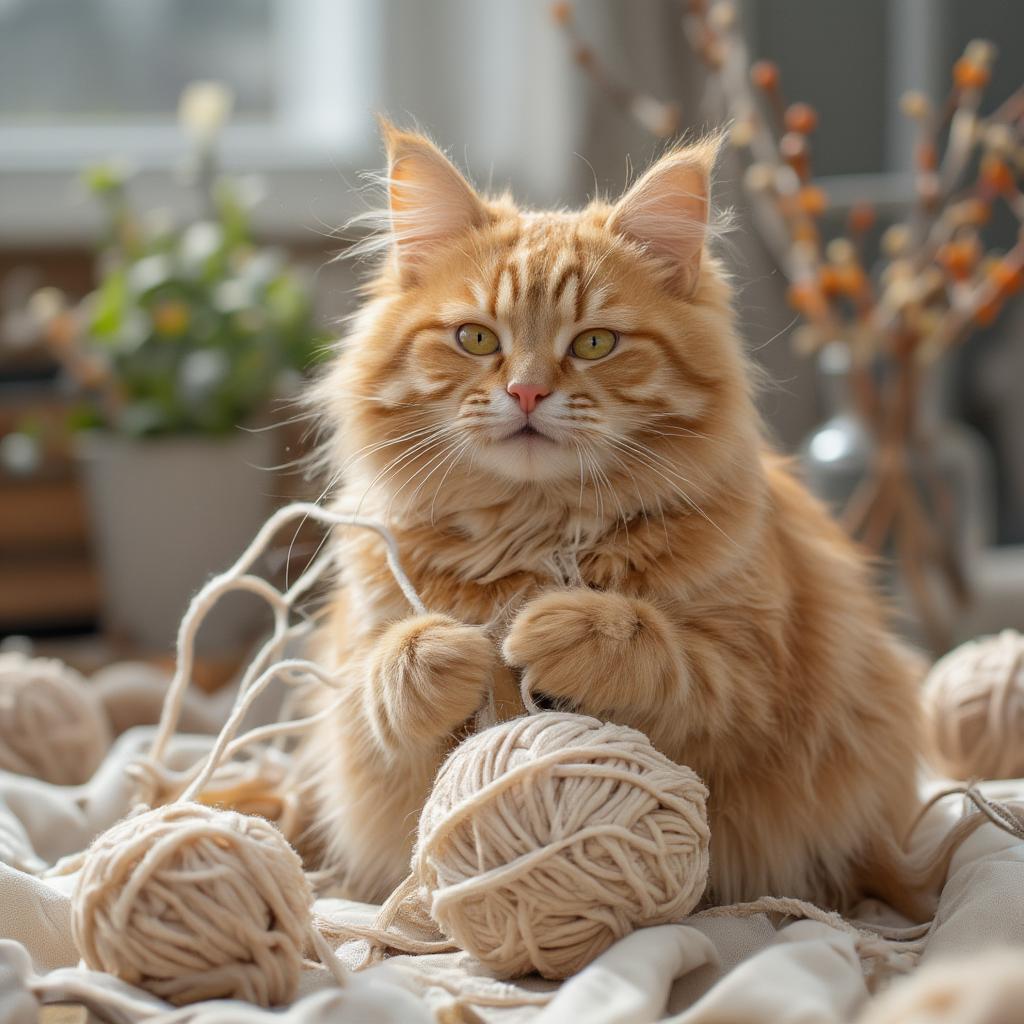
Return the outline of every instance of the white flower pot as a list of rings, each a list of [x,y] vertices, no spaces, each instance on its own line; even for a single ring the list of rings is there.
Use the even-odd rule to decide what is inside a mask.
[[[228,567],[244,549],[269,513],[274,477],[267,469],[279,461],[274,431],[254,433],[239,432],[227,439],[176,437],[144,440],[99,431],[81,436],[77,447],[89,506],[95,549],[103,585],[103,626],[112,636],[144,651],[164,652],[173,648],[179,623],[191,597],[210,576]],[[199,633],[199,650],[210,655],[228,656],[242,649],[269,621],[260,601],[251,595],[231,595],[221,601]]]

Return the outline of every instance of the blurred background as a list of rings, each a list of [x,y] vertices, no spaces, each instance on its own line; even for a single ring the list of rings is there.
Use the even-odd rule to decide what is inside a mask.
[[[813,189],[798,155],[778,147],[780,209],[790,180],[814,225],[796,230],[793,253],[822,270],[863,265],[882,307],[892,281],[862,249],[882,244],[882,261],[898,262],[898,238],[885,230],[911,217],[929,169],[907,90],[917,90],[941,114],[956,62],[974,39],[992,40],[998,52],[970,51],[951,110],[990,113],[1021,85],[1024,5],[991,0],[767,0],[709,7],[671,0],[583,0],[573,6],[526,0],[0,0],[0,636],[89,664],[129,655],[165,656],[189,592],[238,554],[274,502],[317,495],[316,485],[286,467],[308,444],[289,400],[354,302],[359,267],[332,260],[354,235],[343,227],[368,201],[360,173],[382,166],[373,113],[425,128],[482,187],[505,187],[528,204],[579,204],[598,191],[613,194],[666,143],[660,136],[746,117],[714,63],[696,53],[694,28],[719,36],[725,60],[768,61],[760,97],[795,146],[813,133]],[[957,221],[946,243],[963,247],[928,258],[949,273],[940,307],[954,309],[973,282],[1000,278],[999,302],[925,365],[913,419],[928,437],[929,465],[944,486],[919,503],[957,560],[956,572],[918,570],[883,523],[874,539],[894,594],[910,593],[903,627],[938,649],[964,636],[1024,624],[1024,307],[1016,301],[1020,111],[1012,107],[982,147],[1008,182],[987,167],[973,193],[988,205],[983,230]],[[798,455],[809,478],[840,514],[873,470],[877,433],[850,396],[861,293],[853,288],[853,315],[816,321],[758,218],[748,139],[737,137],[723,160],[717,199],[740,213],[727,253],[739,288],[738,311],[750,349],[769,372],[761,407],[779,446]],[[244,602],[205,638],[209,673],[216,678],[248,640],[254,625]],[[780,111],[797,98],[812,106],[815,124],[789,124]],[[301,567],[318,538],[301,538],[277,554]],[[891,352],[882,346],[861,361],[881,381]],[[932,589],[939,626],[919,623]],[[934,298],[924,298],[914,310],[939,323]],[[919,448],[904,437],[914,485]],[[945,149],[949,120],[940,117],[934,141]],[[834,235],[851,248],[823,246]]]

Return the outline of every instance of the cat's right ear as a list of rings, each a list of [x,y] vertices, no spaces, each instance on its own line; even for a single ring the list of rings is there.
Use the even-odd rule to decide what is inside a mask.
[[[488,215],[483,203],[462,175],[435,145],[423,135],[399,129],[382,117],[379,122],[388,157],[388,189],[391,226],[396,258],[401,272],[414,274],[446,242],[467,230],[485,223]]]

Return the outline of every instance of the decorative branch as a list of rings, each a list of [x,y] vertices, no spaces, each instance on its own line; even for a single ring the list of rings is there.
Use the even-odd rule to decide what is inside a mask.
[[[935,529],[929,509],[940,515],[952,505],[936,473],[915,479],[911,456],[930,456],[927,439],[921,436],[918,412],[921,370],[997,318],[1010,298],[1024,287],[1024,198],[1019,181],[1024,167],[1024,85],[986,116],[979,113],[995,57],[995,46],[982,40],[971,41],[954,66],[949,94],[938,109],[920,92],[904,95],[900,109],[915,125],[913,192],[904,219],[886,228],[873,261],[867,245],[877,214],[869,202],[851,207],[843,231],[826,241],[822,221],[830,206],[827,194],[813,179],[813,141],[818,115],[807,103],[785,101],[779,67],[769,61],[752,62],[734,0],[682,0],[682,33],[723,95],[732,144],[746,160],[744,183],[756,227],[789,283],[788,300],[805,321],[794,333],[794,344],[805,354],[837,341],[849,346],[854,400],[875,438],[875,458],[869,474],[848,504],[846,522],[874,551],[894,550],[934,647],[944,646],[951,624],[936,607],[926,583],[936,569],[954,600],[966,594],[950,528]],[[579,34],[570,2],[553,4],[553,18],[570,39],[576,61],[615,104],[659,138],[671,136],[679,125],[679,109],[614,77]],[[981,232],[1001,201],[1018,222],[1018,240],[1007,254],[985,248]]]

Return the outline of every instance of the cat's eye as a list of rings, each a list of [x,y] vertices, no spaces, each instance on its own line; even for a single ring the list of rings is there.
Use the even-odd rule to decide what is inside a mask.
[[[615,347],[617,340],[617,336],[613,331],[605,329],[595,329],[580,333],[574,339],[571,345],[571,353],[579,358],[590,360],[596,360],[608,355]]]
[[[500,347],[500,342],[497,334],[485,325],[470,323],[461,326],[456,333],[456,337],[459,344],[465,351],[475,355],[489,355],[497,352]]]

